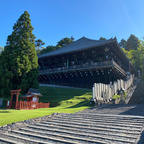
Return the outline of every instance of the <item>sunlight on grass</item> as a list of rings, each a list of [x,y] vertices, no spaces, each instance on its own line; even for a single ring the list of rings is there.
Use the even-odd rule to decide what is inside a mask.
[[[50,115],[53,113],[73,113],[84,110],[85,109],[90,107],[89,102],[92,96],[91,90],[79,89],[55,88],[45,87],[41,87],[40,90],[43,95],[43,97],[39,100],[43,102],[57,103],[57,106],[55,107],[49,108],[45,108],[33,110],[0,110],[0,126],[16,122],[30,119],[44,116],[49,115]]]

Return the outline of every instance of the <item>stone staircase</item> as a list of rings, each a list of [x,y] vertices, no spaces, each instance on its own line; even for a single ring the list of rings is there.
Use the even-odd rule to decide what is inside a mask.
[[[87,110],[73,114],[56,114],[43,120],[36,121],[32,123],[26,123],[22,126],[18,128],[15,128],[3,131],[0,132],[0,144],[83,144],[133,144],[137,143],[141,144],[144,143],[143,138],[143,133],[144,117],[142,116],[128,115],[124,115],[125,112],[131,110],[136,106],[132,106],[124,105],[125,106],[117,105],[106,105],[103,106]]]

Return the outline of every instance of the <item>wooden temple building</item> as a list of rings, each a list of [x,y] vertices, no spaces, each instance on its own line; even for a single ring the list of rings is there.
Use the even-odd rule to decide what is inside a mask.
[[[117,41],[116,38],[107,40],[92,40],[85,37],[83,37],[73,42],[72,43],[54,51],[45,54],[39,55],[39,82],[45,84],[50,84],[70,86],[77,87],[88,88],[92,88],[93,84],[96,83],[101,83],[108,84],[115,81],[119,79],[126,79],[127,75],[134,73],[134,69],[129,60],[123,52],[119,46]]]

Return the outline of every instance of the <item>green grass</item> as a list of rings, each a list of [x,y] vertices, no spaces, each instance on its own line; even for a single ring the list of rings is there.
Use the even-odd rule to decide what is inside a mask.
[[[0,126],[16,122],[30,119],[44,116],[49,115],[53,113],[73,113],[84,110],[85,109],[90,107],[89,102],[92,96],[91,90],[80,89],[64,88],[58,88],[44,87],[40,87],[40,90],[43,95],[40,99],[41,102],[50,102],[52,106],[54,106],[56,107],[38,109],[34,110],[0,110]]]

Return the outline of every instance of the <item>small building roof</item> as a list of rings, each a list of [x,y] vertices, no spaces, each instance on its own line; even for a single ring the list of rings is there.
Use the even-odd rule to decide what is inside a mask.
[[[27,93],[26,95],[22,96],[23,98],[26,97],[38,96],[42,96],[39,90],[38,89],[30,88]]]
[[[94,40],[86,38],[87,37],[83,37],[73,42],[72,43],[65,46],[54,51],[39,55],[38,58],[42,58],[44,57],[58,55],[71,52],[74,51],[78,51],[86,49],[95,47],[102,46],[109,43],[113,42],[114,39],[104,40]]]
[[[28,93],[39,93],[41,92],[37,89],[31,88],[28,90]]]

